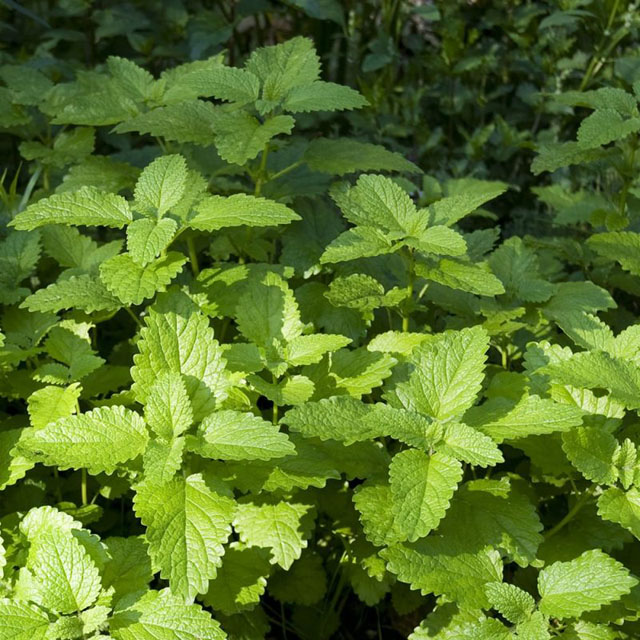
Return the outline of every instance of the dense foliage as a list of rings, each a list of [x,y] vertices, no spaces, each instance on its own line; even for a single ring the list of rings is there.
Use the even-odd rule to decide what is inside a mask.
[[[637,7],[623,0],[358,2],[332,0],[96,3],[82,1],[5,3],[0,8],[0,149],[3,159],[0,211],[0,640],[211,640],[402,638],[413,640],[630,640],[640,636],[640,304],[640,63]]]

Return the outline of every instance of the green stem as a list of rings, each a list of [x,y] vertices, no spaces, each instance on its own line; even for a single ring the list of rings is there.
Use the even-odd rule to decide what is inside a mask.
[[[55,491],[58,502],[59,503],[63,502],[62,501],[62,494],[61,490],[59,473],[57,467],[53,467],[53,473],[55,481]]]
[[[283,640],[287,640],[286,619],[284,608],[284,605],[281,601],[280,606],[280,610],[282,625],[281,623],[282,628]]]
[[[415,281],[415,259],[413,249],[408,249],[408,275],[407,296],[404,307],[402,322],[402,332],[408,332],[409,328],[409,321],[412,304]]]
[[[591,487],[582,493],[573,506],[561,520],[553,527],[544,534],[544,539],[547,540],[556,534],[568,524],[579,512],[585,505],[592,495],[593,487]]]
[[[82,506],[86,506],[88,504],[87,483],[87,472],[85,468],[81,468],[81,496]]]
[[[272,413],[272,421],[273,425],[278,424],[279,416],[279,408],[275,401],[273,402]],[[275,375],[272,375],[272,381],[274,385],[276,385],[278,381]]]
[[[195,278],[197,278],[200,272],[195,244],[193,239],[190,235],[187,239],[187,244],[192,271]]]
[[[587,87],[593,76],[599,63],[603,57],[602,52],[610,30],[618,10],[619,0],[615,0],[608,17],[607,24],[601,39],[590,61],[585,74],[580,85],[579,90],[582,91]],[[612,40],[613,46],[610,45],[605,53],[605,58],[620,38],[619,37]]]
[[[129,307],[125,306],[121,308],[126,311],[128,315],[132,318],[138,327],[142,327],[142,324],[138,318]]]
[[[303,164],[303,160],[299,160],[270,176],[270,181],[273,181],[284,175],[297,168]]]
[[[623,176],[624,185],[620,195],[619,206],[619,211],[621,216],[625,216],[626,202],[628,193],[634,178],[634,173],[635,157],[637,149],[638,138],[634,135],[629,162],[629,167],[628,176]]]
[[[262,152],[261,160],[255,185],[254,194],[256,197],[260,196],[263,184],[265,180],[266,174],[266,169],[267,159],[269,151],[269,144],[267,143],[264,148]]]

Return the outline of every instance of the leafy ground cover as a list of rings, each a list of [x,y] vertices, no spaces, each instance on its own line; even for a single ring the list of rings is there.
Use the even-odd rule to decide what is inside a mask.
[[[6,3],[1,7],[0,122],[4,163],[0,197],[0,640],[405,639],[413,640],[629,640],[639,637],[640,439],[640,185],[637,181],[640,84],[636,6],[626,2],[326,2]]]

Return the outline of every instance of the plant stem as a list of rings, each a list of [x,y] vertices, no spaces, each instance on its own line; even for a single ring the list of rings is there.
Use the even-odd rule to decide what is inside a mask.
[[[584,76],[578,89],[582,91],[587,87],[597,69],[598,65],[603,59],[607,57],[611,50],[624,35],[620,36],[618,31],[603,56],[603,49],[610,30],[616,16],[619,4],[619,0],[615,0],[607,20],[607,24],[602,36],[601,40],[596,49],[590,61]]]
[[[86,506],[88,504],[87,487],[87,472],[85,468],[81,468],[81,496],[82,506]]]
[[[278,423],[279,417],[279,408],[276,402],[274,401],[273,400],[272,415],[272,422],[274,425]],[[278,381],[275,375],[272,375],[272,381],[274,385],[276,385]]]
[[[187,244],[192,271],[195,278],[197,278],[200,272],[195,245],[193,238],[189,236],[186,240]]]
[[[142,327],[142,324],[138,318],[129,307],[125,306],[123,307],[122,307],[134,321],[138,327]]]
[[[261,160],[255,185],[254,194],[256,197],[260,196],[263,184],[265,180],[266,174],[266,169],[267,159],[269,151],[269,144],[267,143],[264,148],[262,152]]]
[[[286,619],[284,608],[284,605],[281,601],[280,605],[280,609],[282,625],[282,633],[284,640],[287,640]]]
[[[55,491],[58,502],[61,503],[62,501],[62,495],[61,490],[59,473],[57,467],[53,467],[53,473],[55,481]]]
[[[544,534],[544,539],[548,540],[562,529],[576,516],[586,503],[592,497],[593,486],[582,493],[573,506],[561,520],[557,524]]]
[[[402,321],[402,332],[408,332],[409,328],[409,321],[411,308],[413,300],[413,296],[415,280],[415,259],[413,249],[408,249],[408,275],[407,296],[405,302]]]
[[[303,160],[299,160],[270,176],[270,181],[275,180],[284,175],[297,168],[303,164]]]

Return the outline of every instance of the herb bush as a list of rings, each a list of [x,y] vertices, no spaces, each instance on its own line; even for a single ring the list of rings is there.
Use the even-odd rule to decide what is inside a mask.
[[[379,97],[394,82],[380,49],[370,42],[359,92],[324,72],[312,40],[298,35],[275,45],[169,65],[178,35],[145,50],[141,2],[127,46],[148,53],[150,71],[110,49],[95,68],[27,65],[17,57],[0,68],[0,124],[10,164],[2,186],[3,237],[0,241],[0,392],[3,400],[0,439],[0,640],[57,639],[171,640],[289,638],[527,639],[631,639],[639,636],[640,464],[639,460],[640,333],[637,322],[640,269],[638,157],[640,74],[628,58],[590,64],[576,87],[538,98],[539,123],[513,159],[498,139],[482,160],[462,149],[463,163],[423,175],[430,162],[422,153],[401,153],[406,135],[383,141],[371,133],[385,108]],[[492,223],[514,196],[534,217],[545,211],[544,234],[508,236]],[[580,9],[564,9],[545,28],[577,32]],[[382,2],[383,25],[401,37],[403,2],[395,15]],[[603,12],[610,29],[634,8],[615,1]],[[536,116],[503,109],[516,129]],[[453,2],[440,8],[461,17],[471,10]],[[571,45],[598,29],[590,23]],[[600,72],[605,86],[588,88]],[[536,46],[561,47],[550,38]]]

